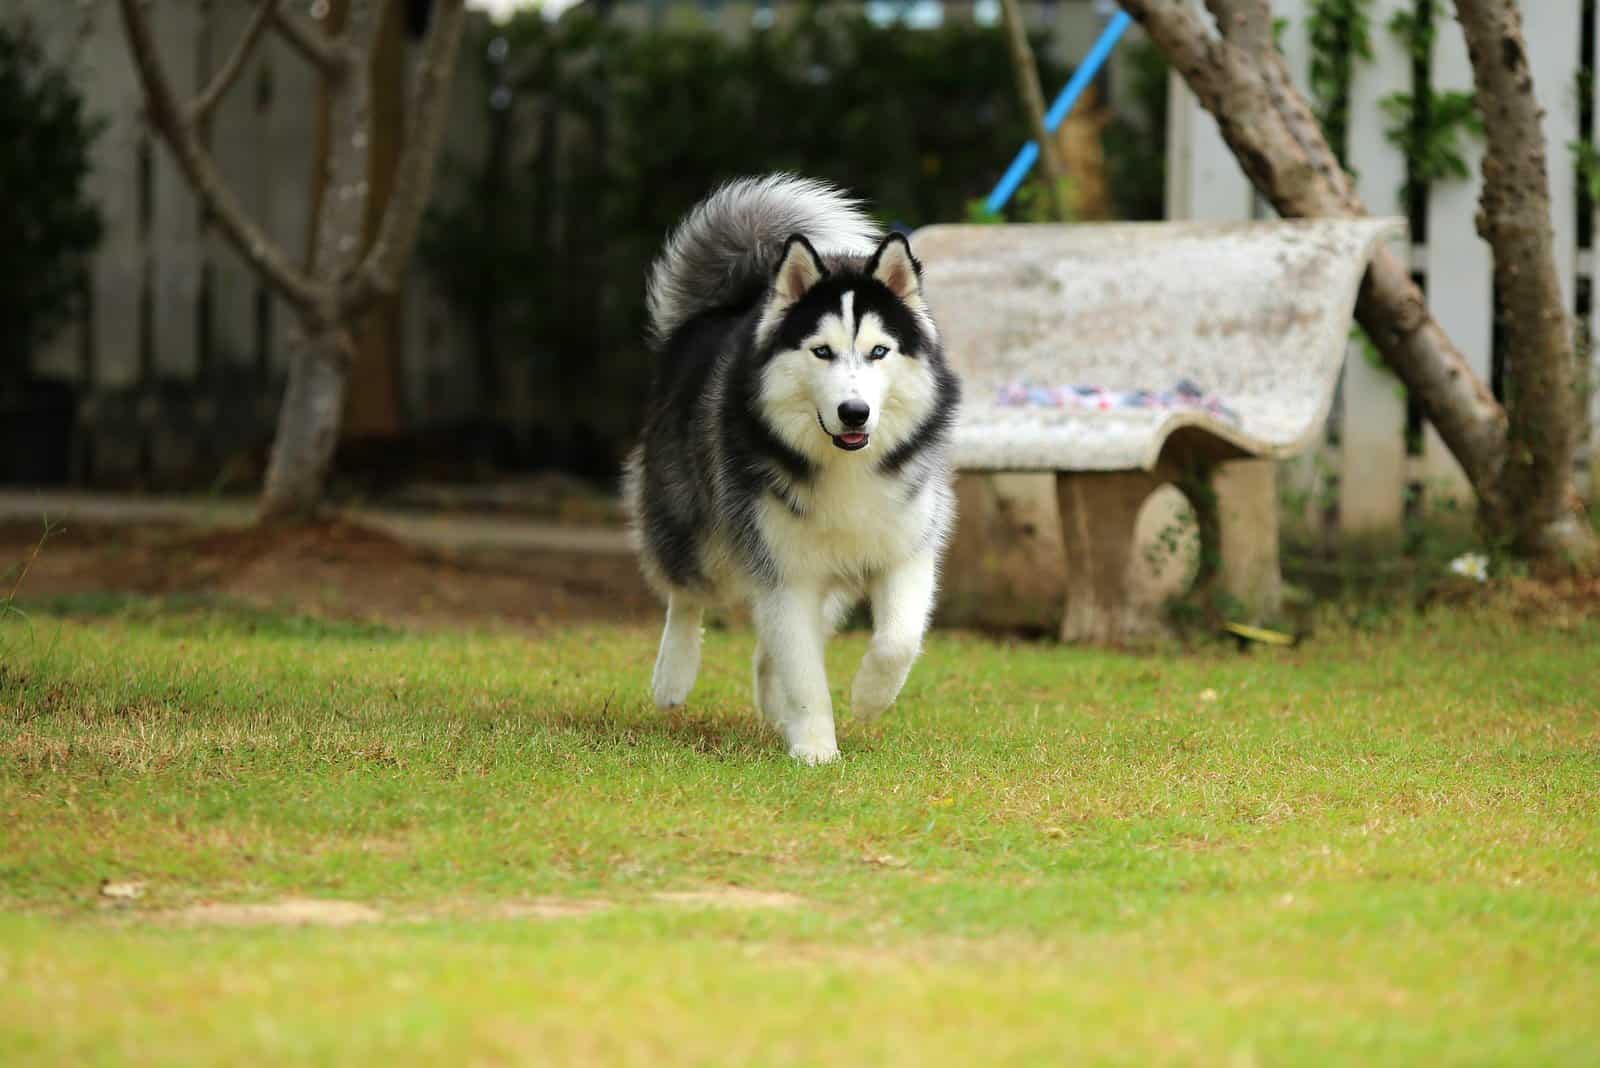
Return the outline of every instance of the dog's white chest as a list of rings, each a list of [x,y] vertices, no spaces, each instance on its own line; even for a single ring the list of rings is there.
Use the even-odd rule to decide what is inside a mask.
[[[905,558],[927,543],[933,532],[933,486],[926,485],[907,501],[908,487],[900,481],[880,475],[868,464],[840,465],[825,471],[807,488],[797,491],[789,504],[770,496],[762,505],[762,531],[781,571],[788,575],[817,577],[856,576],[880,570]]]

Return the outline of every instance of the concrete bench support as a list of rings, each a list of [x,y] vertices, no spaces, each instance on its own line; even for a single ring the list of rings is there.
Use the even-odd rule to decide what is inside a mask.
[[[1144,601],[1137,586],[1130,582],[1131,563],[1138,548],[1134,534],[1139,512],[1146,499],[1164,482],[1153,473],[1143,471],[1115,472],[1061,472],[1056,475],[1056,489],[1066,556],[1066,595],[1060,638],[1066,642],[1117,642],[1150,636],[1162,630],[1161,604]]]
[[[1151,549],[1140,543],[1135,533],[1142,506],[1159,487],[1170,482],[1184,489],[1199,519],[1202,565],[1197,581],[1224,598],[1232,614],[1254,623],[1273,619],[1281,610],[1282,590],[1278,551],[1278,517],[1274,462],[1240,459],[1201,469],[1201,476],[1184,478],[1177,467],[1115,472],[1061,472],[1056,475],[1056,491],[1066,557],[1066,594],[1060,636],[1063,642],[1132,642],[1165,632],[1165,603],[1135,579],[1137,554]]]
[[[1282,606],[1282,585],[1279,552],[1279,517],[1275,462],[1267,460],[1240,460],[1220,463],[1212,472],[1211,487],[1217,508],[1216,557],[1219,567],[1215,580],[1218,591],[1231,601],[1245,622],[1268,622],[1278,615]]]

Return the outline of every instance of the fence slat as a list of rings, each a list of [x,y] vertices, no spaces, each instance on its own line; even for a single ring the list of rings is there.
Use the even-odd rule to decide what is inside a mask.
[[[1347,356],[1341,393],[1341,447],[1346,460],[1339,486],[1339,527],[1342,535],[1398,534],[1402,524],[1406,491],[1405,404],[1403,392],[1394,374],[1371,363],[1362,343],[1353,343]],[[1357,65],[1351,81],[1347,160],[1357,177],[1357,191],[1374,214],[1401,212],[1406,165],[1405,157],[1386,141],[1380,101],[1391,94],[1408,91],[1412,77],[1409,53],[1385,28],[1396,11],[1410,8],[1409,0],[1375,0],[1370,9],[1372,61]],[[1407,241],[1399,240],[1393,245],[1400,256],[1407,256]]]
[[[1174,90],[1169,107],[1169,133],[1172,144],[1187,144],[1185,176],[1181,182],[1169,184],[1168,217],[1172,219],[1231,221],[1250,219],[1253,213],[1254,195],[1252,186],[1240,170],[1214,119],[1174,73]]]
[[[141,294],[144,266],[140,227],[141,191],[140,158],[146,138],[141,116],[142,96],[117,13],[110,5],[102,4],[94,11],[85,49],[84,88],[88,113],[105,120],[105,127],[91,149],[92,169],[87,182],[88,192],[101,207],[104,226],[102,243],[92,265],[93,309],[90,344],[92,385],[103,390],[130,387],[139,377],[139,346],[143,327]]]
[[[1309,18],[1304,0],[1272,0],[1273,15],[1277,24],[1276,40],[1294,85],[1310,100],[1310,70],[1312,59]],[[1271,204],[1258,193],[1254,198],[1254,218],[1280,218]]]
[[[1492,267],[1489,247],[1476,233],[1475,218],[1481,186],[1480,168],[1483,151],[1481,140],[1462,133],[1457,142],[1471,175],[1467,179],[1435,182],[1429,190],[1426,269],[1428,302],[1438,323],[1458,347],[1473,371],[1487,381],[1490,375],[1492,347]],[[1472,90],[1473,82],[1464,39],[1455,21],[1441,8],[1437,14],[1436,39],[1432,78],[1434,91]],[[1424,452],[1425,501],[1470,500],[1470,483],[1431,424],[1425,431]]]
[[[1177,73],[1169,74],[1169,158],[1182,158],[1182,167],[1174,167],[1169,175],[1167,213],[1169,219],[1234,221],[1251,219],[1254,212],[1254,190],[1233,157],[1214,119],[1202,106]],[[1198,0],[1193,2],[1199,16],[1209,20]]]

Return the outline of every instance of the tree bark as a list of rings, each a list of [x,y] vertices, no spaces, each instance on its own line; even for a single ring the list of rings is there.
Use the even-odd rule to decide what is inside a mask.
[[[1517,551],[1535,558],[1574,557],[1590,565],[1600,551],[1571,482],[1577,438],[1573,325],[1564,303],[1554,259],[1546,148],[1518,7],[1509,0],[1456,0],[1457,13],[1468,47],[1487,144],[1482,166],[1484,181],[1476,229],[1493,249],[1494,271],[1506,340],[1506,410],[1509,418],[1507,458],[1502,475],[1504,516],[1498,524],[1510,532]]]
[[[338,438],[353,351],[353,339],[337,327],[324,327],[302,339],[290,363],[289,379],[281,405],[271,458],[258,512],[258,521],[265,523],[300,521],[314,516],[321,502]]]
[[[1054,139],[1045,122],[1046,111],[1035,60],[1018,0],[1002,0],[1002,8],[1013,70],[1016,79],[1019,98],[1023,106],[1039,150],[1039,161],[1049,186],[1048,197],[1056,219],[1065,222],[1068,217],[1064,186],[1065,174]]]
[[[1331,217],[1367,214],[1304,98],[1289,78],[1286,65],[1261,29],[1270,25],[1270,9],[1265,0],[1208,0],[1220,33],[1215,35],[1187,0],[1119,0],[1165,55],[1218,125],[1246,175],[1284,217]],[[1389,366],[1401,378],[1463,468],[1480,500],[1481,514],[1492,537],[1505,536],[1511,514],[1505,478],[1510,443],[1506,413],[1433,318],[1405,265],[1386,248],[1378,250],[1362,286],[1355,315]],[[1538,546],[1519,543],[1520,548],[1542,551]],[[1570,464],[1564,485],[1570,489]]]
[[[329,180],[333,114],[338,85],[333,78],[323,77],[318,80],[313,112],[314,128],[310,176],[309,214],[305,233],[304,262],[308,271],[313,269],[317,253],[322,208]],[[317,35],[317,39],[332,42],[342,39],[349,8],[349,0],[330,0],[320,22],[320,29],[312,28],[306,31]]]
[[[311,268],[313,274],[334,284],[325,300],[302,317],[303,339],[291,355],[289,379],[280,411],[257,516],[264,523],[312,519],[321,503],[339,435],[351,366],[361,338],[350,317],[340,315],[336,286],[355,272],[362,258],[361,235],[367,197],[366,176],[373,88],[367,71],[377,32],[376,0],[345,0],[339,32],[362,60],[355,76],[336,84],[327,82],[326,165],[316,207]]]

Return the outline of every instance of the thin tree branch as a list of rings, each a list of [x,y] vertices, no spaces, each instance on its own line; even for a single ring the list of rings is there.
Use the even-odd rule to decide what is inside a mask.
[[[1225,39],[1255,57],[1263,57],[1274,47],[1271,9],[1267,0],[1207,0],[1207,5],[1215,17],[1219,31]]]
[[[275,10],[280,0],[259,0],[258,6],[249,24],[232,53],[210,83],[189,105],[187,116],[188,122],[195,126],[203,125],[209,118],[210,114],[241,73],[249,56],[273,18]]]
[[[167,144],[189,182],[191,188],[243,258],[292,305],[307,312],[326,302],[331,293],[294,268],[267,234],[246,215],[235,196],[221,178],[213,160],[200,141],[195,128],[180,111],[160,63],[141,0],[118,0],[130,48],[146,96],[149,120]]]
[[[410,258],[431,193],[434,170],[450,108],[450,86],[465,20],[465,0],[435,0],[432,21],[413,96],[417,103],[414,120],[408,130],[393,193],[378,232],[363,261],[341,297],[341,309],[347,314],[362,310],[377,299],[398,293],[404,269]]]
[[[1348,214],[1365,216],[1368,212],[1347,172],[1333,150],[1309,103],[1296,87],[1283,54],[1273,47],[1263,61],[1268,89],[1274,108],[1310,164],[1320,173],[1331,189],[1344,202]]]
[[[276,30],[309,62],[330,80],[338,80],[346,74],[350,65],[349,52],[338,39],[330,37],[305,18],[274,5],[273,23]]]
[[[1035,61],[1018,0],[1001,0],[1012,65],[1018,93],[1039,150],[1040,162],[1049,186],[1048,196],[1057,221],[1067,221],[1067,206],[1064,201],[1063,184],[1065,169],[1058,154],[1056,143],[1046,126],[1045,117],[1046,112]]]

